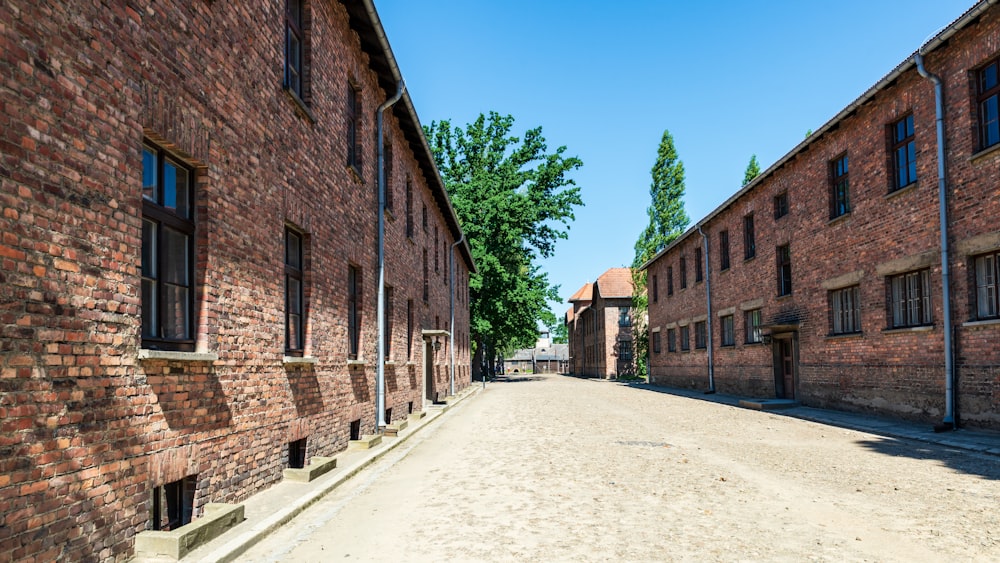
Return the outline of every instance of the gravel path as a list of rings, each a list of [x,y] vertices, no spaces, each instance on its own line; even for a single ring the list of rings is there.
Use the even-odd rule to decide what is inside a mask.
[[[781,416],[632,388],[607,381],[583,380],[554,375],[517,378],[492,384],[480,396],[467,400],[245,555],[242,561],[907,561],[1000,561],[1000,468],[997,458],[862,433]]]

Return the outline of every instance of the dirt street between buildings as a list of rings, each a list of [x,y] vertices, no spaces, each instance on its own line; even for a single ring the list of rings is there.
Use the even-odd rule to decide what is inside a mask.
[[[1000,458],[916,442],[904,441],[607,382],[552,375],[522,377],[490,384],[484,392],[465,401],[241,557],[240,561],[795,561],[1000,561]]]

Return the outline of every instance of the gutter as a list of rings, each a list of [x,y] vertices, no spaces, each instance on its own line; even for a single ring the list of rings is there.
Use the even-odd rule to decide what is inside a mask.
[[[708,236],[702,231],[702,224],[699,223],[696,227],[703,240],[704,268],[704,275],[706,291],[706,309],[707,313],[706,326],[706,343],[708,358],[708,367],[709,389],[705,391],[705,394],[713,394],[716,392],[714,380],[713,332],[711,295],[710,261]]]
[[[451,245],[451,249],[449,266],[450,288],[450,325],[449,323],[450,333],[449,349],[450,355],[450,395],[455,396],[455,350],[454,345],[455,323],[455,293],[456,289],[455,278],[455,247],[464,242],[465,237],[464,232],[461,238]]]

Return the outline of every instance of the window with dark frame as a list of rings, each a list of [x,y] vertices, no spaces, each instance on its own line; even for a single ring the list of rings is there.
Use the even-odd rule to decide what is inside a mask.
[[[734,319],[733,315],[726,315],[720,318],[720,340],[721,346],[735,346],[735,338]]]
[[[707,347],[706,328],[706,321],[699,321],[695,323],[695,347],[698,349],[703,349]]]
[[[674,294],[673,274],[673,270],[672,266],[667,266],[667,295],[670,296]]]
[[[780,219],[789,213],[789,207],[788,196],[787,191],[779,194],[774,197],[774,219]]]
[[[428,253],[425,247],[422,254],[423,272],[423,293],[422,291],[423,302],[426,303],[429,301],[429,274]]]
[[[676,341],[676,330],[672,328],[667,330],[667,344],[668,352],[677,352]]]
[[[360,128],[361,110],[360,91],[349,83],[347,92],[346,119],[346,124],[347,128],[346,133],[347,151],[347,165],[353,168],[360,177],[362,171],[362,165],[360,139]]]
[[[700,246],[696,247],[694,252],[695,264],[695,282],[697,283],[703,281],[703,275],[704,269],[702,249]]]
[[[394,205],[392,176],[393,170],[393,157],[392,146],[387,139],[383,139],[383,172],[385,191],[385,210],[392,212]]]
[[[632,323],[631,324],[630,307],[619,307],[619,312],[618,327],[630,327]]]
[[[622,340],[618,342],[618,354],[619,360],[625,362],[629,362],[633,360],[633,350],[632,341],[628,340]]]
[[[762,313],[761,309],[752,309],[744,312],[745,332],[745,342],[749,344],[759,343],[763,342],[761,324],[762,326]]]
[[[831,316],[831,334],[835,335],[861,333],[861,326],[860,289],[858,285],[830,291],[829,295]]]
[[[679,268],[680,288],[683,289],[687,287],[686,266],[686,260],[683,256],[679,258]]]
[[[141,286],[142,314],[142,348],[181,351],[194,351],[193,324],[194,294],[194,250],[195,228],[194,205],[194,172],[152,144],[143,144],[143,182]]]
[[[285,233],[285,322],[285,354],[291,356],[303,356],[304,340],[305,310],[304,305],[304,247],[302,235],[286,226]]]
[[[720,270],[723,271],[730,269],[730,256],[729,235],[728,230],[722,230],[719,234],[720,258]]]
[[[352,265],[348,269],[348,337],[349,341],[348,356],[349,360],[357,360],[359,356],[360,330],[360,269]]]
[[[912,114],[901,119],[892,125],[892,143],[891,150],[893,161],[894,177],[890,192],[907,186],[916,181],[916,165],[913,114]]]
[[[830,220],[834,219],[844,215],[851,211],[849,194],[849,175],[848,156],[846,153],[830,162],[831,191],[830,196]]]
[[[744,216],[743,221],[744,249],[744,255],[745,261],[755,257],[756,252],[755,247],[755,239],[754,218],[752,213]]]
[[[932,321],[931,313],[929,269],[923,269],[889,277],[890,307],[890,314],[891,328],[902,328],[931,325]]]
[[[656,275],[652,275],[652,283],[653,303],[658,302],[658,279]]]
[[[193,514],[194,499],[197,486],[197,475],[189,475],[177,481],[154,487],[151,492],[152,498],[150,514],[151,529],[161,531],[172,531],[191,522]]]
[[[689,351],[690,349],[689,326],[681,326],[680,329],[680,351]]]
[[[407,300],[407,349],[406,356],[408,361],[412,359],[414,320],[413,310],[414,308],[412,298],[411,300]]]
[[[786,296],[792,293],[791,257],[790,254],[790,245],[787,244],[777,247],[776,251],[777,263],[777,274],[778,296]]]
[[[435,225],[433,230],[434,234],[434,272],[438,274],[440,270],[439,265],[439,242],[438,229],[436,225]]]
[[[285,49],[285,71],[284,84],[285,88],[294,94],[303,103],[307,102],[306,82],[308,43],[306,23],[306,0],[286,0],[285,23],[286,36]]]
[[[654,353],[657,354],[661,353],[661,333],[658,331],[652,333],[653,340],[653,344],[652,348]]]
[[[384,306],[383,311],[384,317],[383,321],[385,329],[385,336],[383,341],[384,355],[385,360],[388,361],[391,357],[393,329],[393,287],[386,285],[384,288]]]
[[[1000,59],[995,59],[977,71],[977,99],[979,138],[979,149],[983,150],[1000,143],[1000,75]]]
[[[995,252],[989,254],[978,256],[973,259],[976,293],[975,303],[976,309],[976,318],[980,320],[1000,318],[1000,282],[1000,253]]]
[[[413,210],[413,197],[412,182],[409,176],[406,181],[405,204],[406,221],[405,228],[407,238],[412,239],[414,231]]]

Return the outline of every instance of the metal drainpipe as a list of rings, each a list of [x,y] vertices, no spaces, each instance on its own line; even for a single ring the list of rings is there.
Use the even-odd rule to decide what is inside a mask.
[[[714,373],[713,340],[713,331],[711,297],[709,246],[707,235],[703,231],[700,223],[697,228],[703,239],[704,259],[704,272],[706,291],[706,307],[707,311],[706,338],[708,361],[709,388],[705,394],[715,394]]]
[[[449,326],[450,330],[450,340],[449,344],[450,350],[450,395],[455,395],[455,350],[454,345],[455,323],[455,308],[454,304],[455,298],[455,247],[462,243],[466,239],[463,231],[461,238],[451,245],[450,264],[450,270],[449,274],[450,280],[450,322]]]
[[[386,425],[385,416],[385,378],[384,373],[385,351],[385,321],[384,317],[385,303],[385,257],[384,242],[386,190],[384,169],[383,124],[383,112],[398,101],[401,97],[405,89],[405,84],[401,79],[398,83],[396,94],[377,108],[377,144],[378,224],[377,232],[378,246],[378,276],[377,321],[378,333],[377,346],[375,419],[376,423],[375,434]]]
[[[952,325],[948,233],[945,155],[944,113],[943,106],[943,85],[939,77],[928,72],[924,67],[922,54],[919,49],[913,58],[920,75],[934,83],[935,97],[937,146],[939,218],[940,227],[942,283],[943,299],[946,394],[946,408],[944,420],[940,426],[936,426],[934,430],[952,430],[956,428],[956,422],[954,409],[955,401],[954,376],[954,353],[952,339]]]

